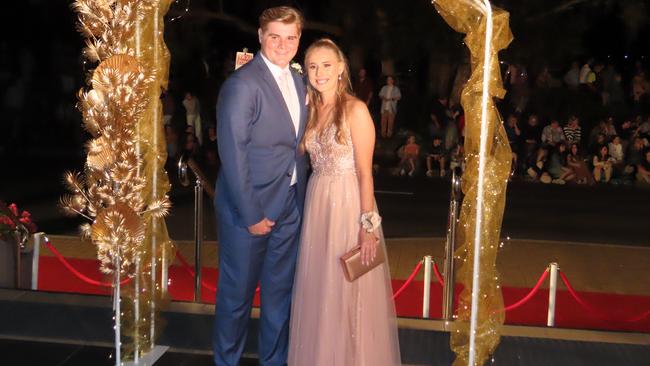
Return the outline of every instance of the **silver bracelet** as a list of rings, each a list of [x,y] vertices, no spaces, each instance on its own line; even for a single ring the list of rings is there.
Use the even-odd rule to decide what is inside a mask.
[[[362,213],[360,219],[360,223],[363,229],[368,233],[372,233],[376,231],[380,226],[382,218],[376,211],[372,211]]]

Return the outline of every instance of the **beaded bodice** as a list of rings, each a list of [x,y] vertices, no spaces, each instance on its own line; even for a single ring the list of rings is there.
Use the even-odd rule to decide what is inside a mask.
[[[309,153],[314,175],[335,175],[356,174],[353,147],[349,128],[345,122],[342,127],[342,132],[344,144],[337,142],[336,137],[337,128],[334,124],[330,124],[321,132],[311,132],[307,137],[305,141],[306,150]]]

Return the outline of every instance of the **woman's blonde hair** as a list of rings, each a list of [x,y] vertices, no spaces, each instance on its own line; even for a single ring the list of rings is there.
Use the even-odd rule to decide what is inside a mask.
[[[341,144],[346,143],[341,130],[343,123],[345,111],[345,102],[350,99],[352,90],[347,60],[339,47],[331,39],[323,38],[312,43],[307,50],[305,54],[305,65],[308,69],[307,61],[311,53],[315,50],[321,48],[331,49],[337,55],[338,61],[344,64],[343,70],[338,79],[335,100],[332,112],[332,118],[325,123],[334,123],[337,129],[336,134],[336,141]],[[307,90],[309,101],[308,118],[302,145],[304,150],[304,142],[308,135],[314,132],[318,121],[319,116],[317,106],[323,103],[320,93],[308,83]],[[322,131],[326,130],[323,127]]]
[[[296,9],[292,7],[286,6],[279,6],[266,9],[262,13],[259,17],[259,25],[263,32],[267,27],[270,22],[280,22],[286,24],[297,24],[298,32],[301,33],[304,23],[304,19],[301,13]]]

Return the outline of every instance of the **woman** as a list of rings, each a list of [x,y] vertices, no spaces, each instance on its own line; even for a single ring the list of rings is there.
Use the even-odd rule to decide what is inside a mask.
[[[395,84],[394,78],[392,76],[388,76],[385,84],[380,91],[379,96],[382,100],[381,109],[381,138],[388,138],[392,137],[394,127],[394,123],[397,110],[397,103],[401,98],[401,94],[400,90]]]
[[[535,181],[539,181],[546,184],[551,183],[552,179],[548,171],[548,146],[541,146],[537,151],[534,157],[532,157],[528,163],[528,167],[527,172],[530,177]]]
[[[602,145],[599,149],[597,154],[594,155],[592,161],[593,167],[594,165],[593,175],[596,182],[600,182],[604,175],[604,182],[607,183],[610,181],[612,174],[612,159],[609,153],[607,145]]]
[[[342,52],[331,40],[323,39],[311,44],[306,53],[305,64],[308,74],[309,115],[303,145],[310,156],[313,170],[307,189],[300,248],[292,308],[288,364],[296,366],[311,365],[399,365],[400,361],[395,314],[387,262],[383,263],[352,282],[346,281],[339,258],[360,244],[363,264],[368,263],[379,250],[384,250],[383,236],[374,199],[372,169],[372,158],[375,136],[373,123],[365,104],[350,94],[349,70]]]
[[[575,178],[575,174],[573,170],[568,165],[568,158],[567,160],[568,153],[567,148],[565,144],[559,144],[555,149],[551,155],[548,166],[549,173],[553,179],[551,183],[562,184],[571,181]]]
[[[568,166],[572,169],[575,175],[574,179],[576,183],[581,184],[587,184],[591,185],[595,184],[593,177],[586,164],[583,158],[580,154],[578,144],[574,143],[570,146],[568,157],[567,155],[567,162]]]

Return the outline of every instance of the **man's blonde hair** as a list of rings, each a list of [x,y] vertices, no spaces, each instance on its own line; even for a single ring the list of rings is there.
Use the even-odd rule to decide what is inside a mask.
[[[262,31],[266,31],[267,25],[271,22],[281,22],[285,24],[296,24],[299,32],[301,33],[304,23],[304,19],[301,13],[296,9],[292,7],[284,6],[275,7],[269,8],[263,11],[259,18],[259,24]]]

